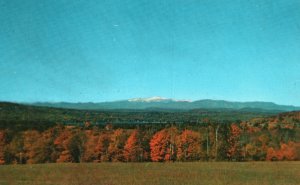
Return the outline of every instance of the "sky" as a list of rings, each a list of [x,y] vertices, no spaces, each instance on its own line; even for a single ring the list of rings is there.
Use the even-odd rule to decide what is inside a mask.
[[[268,101],[289,105],[300,105],[300,0],[132,0],[51,0],[46,1],[36,0],[0,0],[0,101],[27,102],[47,101],[54,102],[98,102],[120,100],[139,97],[161,96],[169,98],[193,100],[204,99],[214,99],[236,101]]]

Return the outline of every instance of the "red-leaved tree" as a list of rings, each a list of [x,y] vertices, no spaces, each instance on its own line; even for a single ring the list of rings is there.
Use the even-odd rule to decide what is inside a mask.
[[[99,136],[91,130],[86,130],[85,133],[86,138],[86,142],[84,144],[84,153],[82,158],[83,162],[97,162],[98,160],[98,156],[97,151],[96,149],[99,138]]]
[[[109,160],[114,162],[123,161],[124,161],[124,157],[123,152],[124,146],[127,139],[126,132],[122,129],[118,129],[114,131],[114,132],[111,136],[111,142],[109,143],[108,152],[109,156]]]
[[[167,161],[171,161],[175,160],[176,154],[176,147],[175,143],[177,134],[177,130],[175,127],[171,127],[171,128],[161,130],[154,134],[150,142],[150,147],[151,151],[150,156],[151,156],[151,160],[157,162]]]
[[[140,136],[138,130],[134,130],[131,134],[127,140],[125,145],[124,148],[124,157],[126,161],[130,162],[134,162],[141,161],[143,156],[143,149],[141,143]]]
[[[181,160],[182,161],[188,161],[199,160],[203,155],[202,146],[201,148],[202,143],[202,139],[200,134],[201,133],[190,130],[184,130],[180,136],[178,137],[177,152],[177,159]]]
[[[240,147],[239,143],[239,139],[242,132],[242,131],[239,127],[239,126],[235,124],[231,124],[230,131],[230,135],[228,141],[229,147],[227,152],[227,156],[230,160],[237,159],[240,154],[239,147]]]
[[[108,148],[111,141],[111,133],[109,132],[102,132],[99,137],[98,140],[95,150],[97,156],[97,160],[94,162],[104,162],[109,161],[109,157]]]
[[[59,153],[59,158],[55,161],[59,163],[66,162],[72,162],[72,157],[69,150],[68,151],[68,146],[72,137],[72,135],[71,131],[67,129],[63,129],[57,138],[54,140],[54,144]]]

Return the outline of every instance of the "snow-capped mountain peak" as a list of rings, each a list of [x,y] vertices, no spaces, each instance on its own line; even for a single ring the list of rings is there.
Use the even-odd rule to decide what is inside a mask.
[[[141,98],[135,98],[127,100],[130,102],[156,102],[169,101],[173,101],[172,99],[164,98],[165,97],[153,96],[155,97]]]
[[[155,97],[141,98],[136,98],[130,99],[127,101],[132,102],[190,102],[192,101],[186,100],[177,100],[169,98],[166,98],[158,96],[153,96]]]

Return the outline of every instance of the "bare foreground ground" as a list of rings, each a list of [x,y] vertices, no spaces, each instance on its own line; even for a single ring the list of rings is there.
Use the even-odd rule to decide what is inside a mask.
[[[170,163],[104,163],[96,164],[92,163],[76,164],[69,163],[63,164],[49,164],[27,165],[14,165],[0,166],[0,185],[13,185],[17,184],[36,185],[41,184],[50,185],[87,185],[102,184],[111,185],[120,184],[124,185],[131,184],[154,185],[159,184],[163,185],[174,184],[227,185],[255,185],[293,185],[300,184],[300,161],[296,162],[247,162],[243,163],[233,162],[202,162]]]

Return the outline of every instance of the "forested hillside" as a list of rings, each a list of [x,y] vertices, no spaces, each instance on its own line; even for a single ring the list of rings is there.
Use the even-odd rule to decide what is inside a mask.
[[[93,125],[103,126],[109,122],[124,128],[130,127],[130,125],[143,124],[177,124],[200,123],[202,119],[206,118],[220,122],[230,122],[242,120],[248,120],[252,118],[263,117],[267,117],[271,115],[275,115],[277,112],[260,110],[258,109],[244,109],[240,110],[224,109],[198,109],[186,111],[182,110],[157,109],[153,110],[104,110],[100,111],[67,109],[43,107],[24,105],[4,102],[0,103],[0,128],[9,128],[15,130],[23,130],[30,129],[43,130],[58,124],[82,126],[87,120]]]

